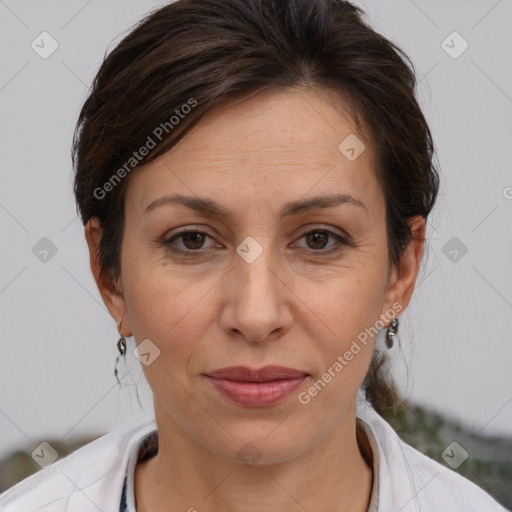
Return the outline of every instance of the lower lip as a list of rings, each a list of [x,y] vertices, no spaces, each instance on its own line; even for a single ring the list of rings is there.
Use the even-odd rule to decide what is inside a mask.
[[[225,397],[238,405],[250,407],[263,407],[272,405],[277,403],[294,392],[306,379],[307,375],[302,375],[298,377],[259,383],[249,382],[232,381],[224,379],[218,379],[207,376],[217,390]]]

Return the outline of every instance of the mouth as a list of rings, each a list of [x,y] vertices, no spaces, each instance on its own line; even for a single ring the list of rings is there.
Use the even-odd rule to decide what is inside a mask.
[[[204,374],[221,395],[237,405],[248,407],[266,407],[280,402],[293,393],[306,379],[310,375],[305,371],[279,366],[267,366],[260,369],[255,369],[243,366],[234,366],[220,369]]]

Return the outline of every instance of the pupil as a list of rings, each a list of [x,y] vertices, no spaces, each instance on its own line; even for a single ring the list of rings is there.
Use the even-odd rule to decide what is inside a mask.
[[[315,232],[309,235],[309,240],[313,240],[313,245],[316,243],[320,242],[320,247],[312,247],[315,248],[324,248],[326,243],[328,238],[326,233],[319,232]],[[325,243],[322,243],[322,241],[325,242]]]
[[[184,235],[184,242],[187,247],[187,248],[194,249],[200,248],[202,246],[203,240],[202,241],[203,235],[200,233],[196,232],[194,233],[188,233]],[[192,247],[188,242],[187,244],[188,240],[192,242]]]

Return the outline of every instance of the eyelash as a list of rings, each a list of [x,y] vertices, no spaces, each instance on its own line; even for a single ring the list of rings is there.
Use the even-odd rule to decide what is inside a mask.
[[[161,240],[162,245],[168,248],[172,252],[179,255],[196,256],[200,256],[204,255],[205,249],[185,249],[187,250],[180,249],[172,245],[176,240],[188,234],[198,234],[205,235],[210,238],[214,238],[207,233],[199,230],[186,230],[173,235],[169,238]],[[338,234],[326,229],[317,228],[304,232],[299,238],[299,240],[312,233],[321,233],[329,235],[338,242],[334,245],[351,246],[351,244],[348,239]],[[308,251],[322,255],[329,255],[342,249],[342,247],[332,247],[326,250],[324,249],[305,249]]]

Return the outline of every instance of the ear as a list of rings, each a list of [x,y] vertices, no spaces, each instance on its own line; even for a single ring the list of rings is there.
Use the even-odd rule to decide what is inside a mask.
[[[124,336],[132,336],[130,324],[126,314],[126,305],[120,285],[120,281],[115,283],[107,276],[101,272],[100,258],[100,254],[99,250],[101,238],[103,234],[99,219],[95,218],[91,218],[87,223],[85,227],[85,237],[88,245],[90,257],[90,267],[99,291],[106,306],[115,321],[117,326],[122,319],[121,330]]]
[[[425,219],[420,215],[409,218],[408,223],[411,229],[412,235],[412,239],[400,259],[398,265],[392,265],[388,282],[386,293],[386,297],[381,312],[381,316],[391,309],[393,304],[397,303],[401,305],[400,313],[407,308],[413,293],[417,276],[422,258],[425,238]]]

